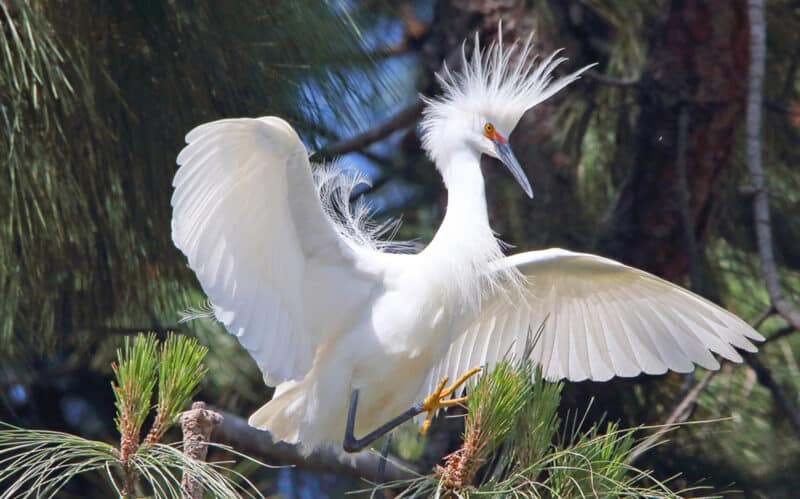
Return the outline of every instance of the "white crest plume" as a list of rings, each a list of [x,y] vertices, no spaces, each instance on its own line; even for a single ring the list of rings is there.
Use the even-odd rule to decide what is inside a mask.
[[[517,41],[508,48],[504,47],[502,39],[502,26],[500,26],[498,40],[486,49],[481,49],[477,32],[471,57],[467,57],[466,42],[462,45],[462,68],[455,72],[451,71],[445,62],[443,69],[436,76],[444,92],[440,97],[432,98],[422,97],[427,105],[423,113],[424,117],[421,125],[423,146],[435,162],[438,139],[437,134],[446,129],[452,119],[460,119],[462,124],[466,113],[490,119],[502,134],[509,135],[526,111],[550,97],[578,78],[585,71],[595,65],[589,65],[565,76],[554,79],[552,72],[568,58],[558,56],[561,50],[557,50],[542,60],[531,54],[533,49],[533,32],[521,46]]]

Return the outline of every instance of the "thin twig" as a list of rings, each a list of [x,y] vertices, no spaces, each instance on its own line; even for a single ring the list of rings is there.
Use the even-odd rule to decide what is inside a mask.
[[[775,310],[771,303],[753,322],[751,325],[753,329],[757,329],[761,327],[761,326],[775,311]]]
[[[397,130],[404,128],[411,125],[416,122],[422,111],[424,104],[419,98],[415,102],[399,111],[380,124],[364,132],[350,138],[335,142],[327,145],[313,155],[315,159],[322,158],[329,158],[362,149],[385,138]]]
[[[626,462],[627,465],[631,465],[644,453],[655,445],[665,433],[673,429],[675,425],[685,422],[691,414],[699,395],[708,384],[717,371],[709,371],[696,384],[678,404],[664,423],[657,431],[638,444],[631,452]]]
[[[795,327],[791,325],[780,328],[776,331],[770,336],[765,340],[763,344],[774,342],[776,340],[786,336],[796,331]]]
[[[758,248],[767,289],[771,301],[777,312],[796,328],[800,329],[800,312],[785,297],[779,281],[772,242],[772,231],[768,201],[768,192],[765,183],[761,154],[761,114],[763,102],[763,84],[766,54],[766,28],[764,16],[764,0],[749,0],[750,40],[750,55],[749,84],[747,102],[747,121],[746,125],[747,161],[754,189],[753,206]]]
[[[593,70],[588,70],[583,74],[587,77],[607,85],[625,87],[636,86],[641,82],[641,78],[620,78],[606,75]]]
[[[800,435],[800,412],[794,405],[790,397],[785,394],[783,389],[776,381],[773,377],[769,369],[754,355],[746,355],[745,360],[748,364],[756,373],[758,382],[769,390],[778,408],[786,415],[789,422],[796,433]]]
[[[702,390],[707,387],[712,378],[722,370],[708,371],[705,375],[680,401],[674,408],[665,422],[663,427],[635,447],[626,464],[631,464],[656,443],[661,436],[678,424],[687,420],[693,409]],[[800,414],[793,409],[788,399],[774,380],[766,367],[752,355],[745,355],[745,360],[756,373],[758,381],[771,391],[780,409],[788,414],[794,428]],[[750,325],[755,329],[759,328],[763,323],[774,311],[773,307],[769,305]],[[780,330],[768,338],[765,343],[769,342],[788,333],[786,331],[794,331],[794,327],[789,326]]]

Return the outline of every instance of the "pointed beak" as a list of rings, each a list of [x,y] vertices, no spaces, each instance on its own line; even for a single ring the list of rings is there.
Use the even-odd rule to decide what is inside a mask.
[[[519,184],[523,189],[529,198],[533,199],[533,191],[531,185],[524,172],[520,164],[516,158],[512,150],[508,141],[504,140],[492,139],[498,159],[505,165]]]

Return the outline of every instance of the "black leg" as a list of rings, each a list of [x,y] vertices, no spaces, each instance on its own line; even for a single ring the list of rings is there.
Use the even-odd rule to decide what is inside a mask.
[[[360,439],[355,438],[354,433],[354,428],[358,402],[359,390],[352,391],[345,434],[343,444],[343,449],[347,452],[357,452],[363,449],[370,444],[383,435],[389,432],[401,424],[410,419],[423,412],[421,403],[416,404],[401,414]]]

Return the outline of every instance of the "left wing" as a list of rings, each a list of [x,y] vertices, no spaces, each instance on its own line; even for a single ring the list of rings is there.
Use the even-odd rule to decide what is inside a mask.
[[[361,267],[371,262],[369,252],[360,251],[340,234],[323,208],[314,183],[306,149],[290,125],[277,117],[220,120],[197,127],[186,135],[187,146],[180,152],[177,161],[180,166],[174,178],[172,233],[174,243],[185,255],[213,306],[215,315],[249,352],[262,371],[268,384],[274,385],[282,381],[301,378],[309,371],[318,346],[343,329],[342,321],[364,306],[374,288],[381,281]]]
[[[458,335],[441,361],[429,374],[424,390],[432,389],[442,376],[447,375],[454,379],[473,366],[492,364],[507,355],[518,356],[523,353],[527,338],[544,325],[531,353],[533,364],[541,366],[545,379],[557,379],[605,381],[614,376],[632,377],[641,373],[661,374],[667,371],[690,372],[697,365],[714,370],[720,367],[712,352],[734,362],[743,360],[735,348],[751,352],[757,351],[751,340],[763,341],[762,336],[739,318],[709,301],[679,286],[645,272],[606,258],[554,248],[515,255],[504,259],[502,264],[516,266],[527,279],[528,294],[522,303],[509,302],[502,293],[488,299],[471,325]]]

